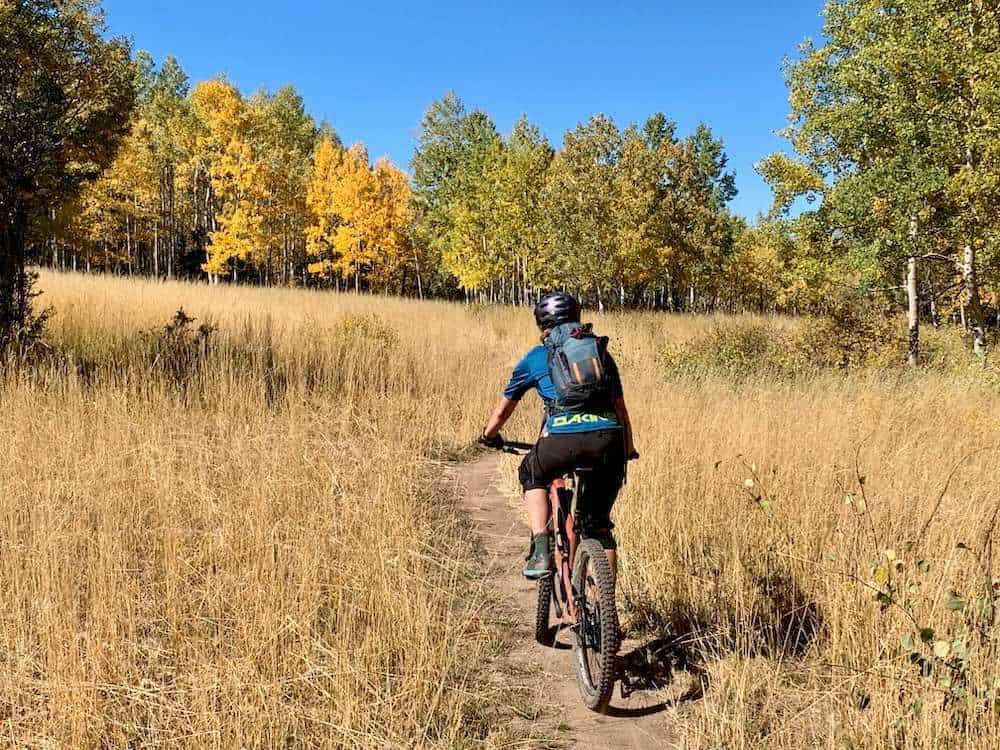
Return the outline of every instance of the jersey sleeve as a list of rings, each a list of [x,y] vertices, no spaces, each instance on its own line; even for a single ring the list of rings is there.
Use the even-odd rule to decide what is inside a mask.
[[[506,399],[513,401],[520,401],[523,396],[530,390],[536,386],[536,381],[529,361],[529,357],[525,357],[516,365],[506,386],[503,394]]]
[[[607,374],[611,381],[611,395],[616,400],[623,398],[623,387],[621,382],[619,370],[616,362],[609,352],[605,354]]]

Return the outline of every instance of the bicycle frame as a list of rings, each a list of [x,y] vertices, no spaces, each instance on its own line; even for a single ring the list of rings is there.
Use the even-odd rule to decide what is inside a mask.
[[[571,477],[572,489],[568,485],[567,479],[557,479],[549,487],[550,517],[554,535],[554,548],[555,579],[553,589],[556,614],[565,624],[575,624],[577,616],[577,608],[571,580],[573,563],[578,542],[578,536],[575,529],[575,477]]]
[[[554,540],[553,602],[557,616],[565,625],[576,625],[578,613],[577,598],[572,585],[572,573],[579,539],[575,526],[576,498],[580,482],[579,474],[575,471],[553,481],[549,488],[550,523]],[[532,448],[534,444],[508,441],[501,450],[518,455]]]

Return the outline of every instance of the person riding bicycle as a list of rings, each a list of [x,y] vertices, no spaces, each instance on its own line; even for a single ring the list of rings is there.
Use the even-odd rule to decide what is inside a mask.
[[[504,445],[500,432],[525,394],[534,387],[545,405],[545,419],[539,439],[521,463],[519,472],[532,538],[523,573],[528,579],[537,579],[549,574],[553,563],[548,527],[549,515],[548,488],[553,481],[574,470],[591,469],[585,483],[578,489],[577,520],[583,537],[599,539],[607,554],[612,570],[616,570],[616,546],[610,512],[624,481],[626,461],[637,456],[634,450],[631,426],[617,365],[606,349],[607,340],[594,338],[589,326],[580,325],[581,309],[576,299],[563,291],[543,295],[534,309],[535,320],[542,334],[542,344],[531,349],[515,367],[501,399],[482,432],[479,443],[495,449]],[[555,348],[552,340],[557,333],[579,339],[589,337],[599,346],[600,361],[594,363],[599,384],[594,400],[571,408],[558,404],[556,387],[550,369],[550,357]]]

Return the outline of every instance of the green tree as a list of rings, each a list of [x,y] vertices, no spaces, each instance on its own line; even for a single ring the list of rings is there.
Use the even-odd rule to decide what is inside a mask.
[[[595,300],[598,308],[603,311],[607,298],[609,285],[622,276],[622,265],[614,223],[616,177],[615,173],[623,137],[612,119],[603,115],[597,115],[565,134],[563,149],[556,154],[549,171],[545,194],[547,232],[549,239],[546,268],[549,286],[567,285]]]
[[[679,243],[687,265],[688,305],[693,309],[698,303],[699,288],[702,294],[704,306],[709,306],[718,293],[717,282],[732,253],[735,227],[726,205],[736,196],[735,175],[726,170],[728,160],[722,140],[716,138],[707,124],[699,124],[694,133],[681,141],[678,157],[675,162],[671,183],[676,196],[677,224],[680,230]]]
[[[787,210],[796,196],[808,192],[824,198],[816,213],[830,231],[850,240],[845,244],[859,257],[873,260],[887,286],[894,287],[905,267],[910,313],[910,359],[915,362],[918,349],[917,262],[942,260],[963,272],[976,349],[981,351],[985,343],[977,277],[977,252],[987,244],[998,196],[997,165],[993,152],[997,123],[997,7],[978,0],[956,3],[933,0],[830,0],[825,7],[824,45],[803,44],[800,58],[788,67],[792,112],[788,135],[801,161],[776,156],[762,163],[762,173],[775,185],[778,207]]]
[[[491,161],[496,160],[503,145],[494,123],[487,113],[475,110],[462,117],[460,130],[462,149],[449,182],[449,192],[454,191],[446,207],[450,226],[442,245],[442,267],[457,278],[461,287],[471,291],[481,291],[490,285],[490,301],[496,301],[495,281],[503,269],[502,249],[496,235],[497,226],[494,214],[495,203],[490,191],[489,174]]]
[[[83,183],[96,177],[114,156],[120,139],[126,134],[136,98],[135,67],[131,62],[129,45],[124,39],[107,39],[103,17],[96,3],[89,0],[3,0],[0,4],[0,350],[8,348],[31,322],[31,280],[25,271],[26,248],[32,229],[37,229],[46,213],[73,197]]]
[[[500,138],[492,119],[485,113],[477,110],[469,112],[453,92],[448,92],[442,99],[433,103],[423,117],[417,148],[411,161],[412,176],[418,223],[415,239],[425,255],[437,266],[456,277],[460,286],[468,291],[481,289],[495,274],[493,234],[494,228],[489,212],[491,201],[487,201],[487,163],[496,157],[496,148]]]
[[[260,90],[250,101],[254,145],[262,162],[266,196],[264,209],[266,249],[261,270],[264,284],[272,282],[278,267],[277,279],[284,285],[294,276],[294,264],[305,256],[303,239],[308,220],[305,200],[311,168],[311,156],[317,144],[317,128],[313,119],[306,111],[303,99],[292,86],[285,86],[273,94]]]
[[[178,168],[190,159],[182,133],[191,129],[193,114],[189,102],[190,84],[187,76],[174,56],[168,56],[164,61],[143,104],[143,112],[150,131],[154,167],[157,175],[158,213],[156,230],[154,234],[152,258],[153,274],[158,276],[163,273],[170,278],[174,277],[178,264],[178,255],[184,244],[184,198],[186,194],[183,176]]]
[[[665,170],[665,162],[662,158],[662,144],[653,143],[633,125],[627,128],[623,134],[614,174],[614,184],[611,220],[615,235],[615,247],[620,260],[616,268],[620,305],[626,304],[626,286],[658,281],[659,275],[659,251],[664,242],[662,216],[664,192],[661,188]]]
[[[496,284],[501,290],[500,298],[504,301],[524,303],[532,299],[531,289],[537,282],[542,265],[541,248],[545,241],[543,230],[542,196],[548,167],[554,152],[539,130],[522,115],[505,141],[495,142],[485,164],[486,171],[482,199],[492,220],[491,234],[494,251],[492,255]]]

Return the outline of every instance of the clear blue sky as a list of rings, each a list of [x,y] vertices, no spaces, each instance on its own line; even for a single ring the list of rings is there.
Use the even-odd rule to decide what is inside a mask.
[[[821,0],[731,0],[612,2],[365,2],[341,3],[316,0],[104,0],[112,33],[132,36],[137,48],[149,50],[158,61],[173,53],[195,82],[224,72],[245,92],[293,83],[316,120],[328,118],[345,142],[364,141],[373,157],[385,154],[402,167],[407,167],[420,117],[430,102],[453,88],[469,107],[486,109],[505,133],[524,112],[558,145],[564,131],[597,112],[609,113],[621,126],[660,110],[677,121],[683,134],[704,120],[725,140],[740,192],[732,208],[751,218],[768,207],[771,193],[753,171],[755,161],[786,144],[773,134],[786,123],[787,94],[779,66],[803,37],[819,35]]]

